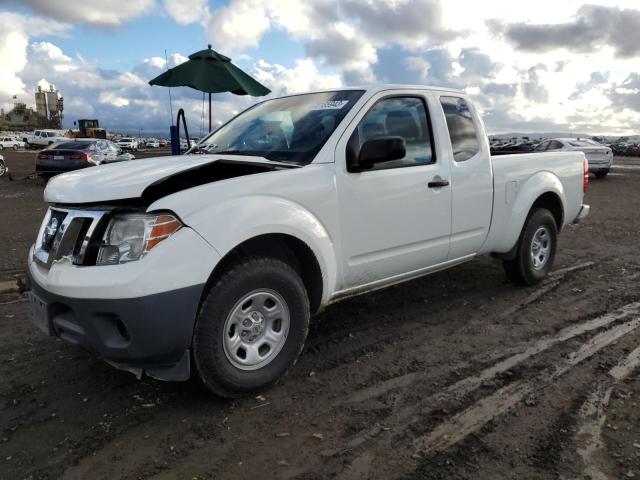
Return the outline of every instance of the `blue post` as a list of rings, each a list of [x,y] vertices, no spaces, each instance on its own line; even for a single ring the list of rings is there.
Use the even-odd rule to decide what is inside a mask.
[[[178,132],[178,128],[176,125],[172,125],[171,127],[170,125],[171,148],[171,154],[174,155],[179,155],[180,153],[180,141]]]

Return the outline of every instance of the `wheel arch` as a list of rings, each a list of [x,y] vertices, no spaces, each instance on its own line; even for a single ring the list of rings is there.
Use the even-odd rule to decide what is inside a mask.
[[[540,195],[534,202],[529,210],[528,217],[534,209],[540,208],[544,208],[550,211],[554,218],[558,232],[561,231],[564,224],[564,216],[565,218],[564,206],[561,199],[558,194],[552,191],[548,191]]]
[[[246,239],[228,251],[216,265],[210,276],[204,289],[200,303],[201,305],[211,287],[223,273],[242,258],[253,255],[262,255],[277,258],[287,263],[298,272],[307,292],[310,304],[310,310],[312,314],[316,313],[321,309],[325,282],[320,263],[312,248],[302,240],[290,234],[282,233],[266,233]]]
[[[532,211],[537,208],[546,208],[552,213],[559,233],[562,229],[566,219],[566,206],[565,202],[566,196],[563,185],[559,178],[551,172],[543,171],[528,179],[518,190],[516,198],[512,208],[508,212],[508,216],[499,222],[491,242],[495,246],[490,251],[502,258],[509,258],[515,250],[521,234]],[[492,219],[492,227],[494,224]]]

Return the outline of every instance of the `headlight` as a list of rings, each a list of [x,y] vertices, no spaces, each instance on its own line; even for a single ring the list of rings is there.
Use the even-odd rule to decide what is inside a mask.
[[[98,254],[97,265],[114,265],[137,260],[182,227],[182,223],[175,217],[169,214],[123,214],[114,216],[107,228]]]

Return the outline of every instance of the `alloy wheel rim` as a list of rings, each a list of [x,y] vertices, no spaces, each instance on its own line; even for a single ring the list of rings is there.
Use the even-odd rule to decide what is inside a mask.
[[[271,289],[257,289],[243,296],[232,308],[225,322],[223,332],[223,344],[226,357],[236,368],[243,370],[256,370],[262,368],[272,362],[277,356],[286,342],[290,325],[290,314],[287,304],[281,295]]]
[[[549,258],[551,247],[551,239],[550,234],[547,228],[541,225],[535,232],[532,239],[530,253],[533,266],[534,269],[539,270],[543,268],[547,263]]]

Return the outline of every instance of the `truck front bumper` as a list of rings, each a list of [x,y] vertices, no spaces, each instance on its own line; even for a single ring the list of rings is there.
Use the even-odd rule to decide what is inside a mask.
[[[144,373],[157,379],[177,381],[189,379],[190,373],[189,351],[199,305],[206,282],[220,258],[214,249],[190,228],[185,227],[160,244],[140,260],[118,265],[96,266],[78,266],[65,259],[54,261],[48,269],[33,258],[33,246],[28,261],[32,321],[43,331],[91,352],[116,367],[134,373],[139,377]]]
[[[577,224],[581,222],[583,220],[589,215],[590,211],[590,206],[588,205],[583,204],[580,209],[577,216],[576,217],[572,223]]]
[[[144,373],[157,379],[178,381],[187,380],[190,375],[189,348],[198,307],[204,285],[198,285],[141,297],[121,299],[74,298],[58,295],[46,290],[30,277],[29,282],[32,321],[44,332],[91,352],[119,369],[130,371],[139,377]]]

